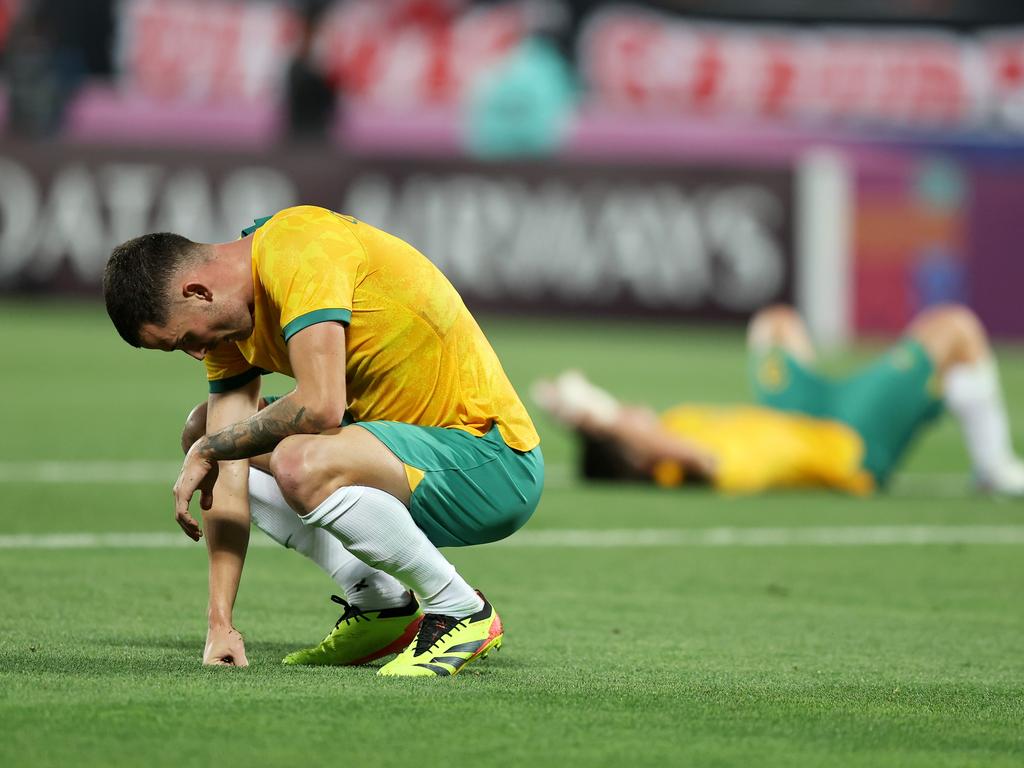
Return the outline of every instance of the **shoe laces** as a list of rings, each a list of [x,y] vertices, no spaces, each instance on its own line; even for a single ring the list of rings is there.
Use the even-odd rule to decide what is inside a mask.
[[[331,601],[343,606],[344,611],[335,624],[335,628],[339,627],[341,623],[352,621],[357,622],[361,620],[369,621],[370,620],[359,607],[350,603],[340,596],[336,595],[331,595]]]
[[[423,618],[416,637],[415,655],[423,654],[455,629],[463,624],[466,620],[439,614],[426,614]]]

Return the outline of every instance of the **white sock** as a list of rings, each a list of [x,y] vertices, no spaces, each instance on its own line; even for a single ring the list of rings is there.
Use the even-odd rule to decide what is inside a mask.
[[[996,482],[1001,473],[1016,462],[1011,442],[1007,414],[998,378],[997,367],[994,360],[990,358],[970,364],[962,364],[951,367],[944,376],[943,382],[946,405],[958,420],[975,473],[982,482]]]
[[[419,528],[402,502],[388,493],[370,487],[353,486],[339,488],[309,514],[301,518],[305,524],[326,530],[338,538],[347,550],[371,566],[389,574],[413,590],[419,598],[424,612],[459,617],[468,616],[483,608],[483,602]]]
[[[250,467],[249,478],[249,494],[252,522],[279,544],[303,554],[328,573],[351,603],[367,610],[402,606],[408,602],[408,592],[402,584],[384,572],[372,568],[346,550],[339,540],[325,531],[304,525],[301,519],[287,503],[273,476]]]

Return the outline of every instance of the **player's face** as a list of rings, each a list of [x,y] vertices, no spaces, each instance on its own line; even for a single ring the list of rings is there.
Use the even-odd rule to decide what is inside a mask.
[[[170,314],[167,323],[162,326],[151,324],[144,325],[140,333],[143,347],[165,351],[180,350],[198,360],[203,360],[208,352],[221,343],[240,341],[249,337],[253,330],[253,321],[247,307],[223,307],[197,302],[186,302],[175,307]]]

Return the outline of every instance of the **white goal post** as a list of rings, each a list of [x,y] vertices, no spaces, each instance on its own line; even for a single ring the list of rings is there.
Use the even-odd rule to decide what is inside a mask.
[[[849,342],[853,334],[852,309],[854,288],[852,281],[853,218],[855,205],[852,169],[842,153],[831,148],[814,148],[802,155],[796,165],[795,295],[797,307],[806,321],[815,342],[825,348],[839,347]]]

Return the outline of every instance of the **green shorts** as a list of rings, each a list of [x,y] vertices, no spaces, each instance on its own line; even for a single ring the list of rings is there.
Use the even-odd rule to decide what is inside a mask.
[[[474,545],[496,541],[507,537],[524,525],[537,507],[544,482],[544,460],[539,446],[525,453],[508,447],[496,427],[483,437],[477,437],[461,430],[385,421],[357,422],[384,443],[405,465],[412,492],[410,510],[413,519],[435,545],[441,547]]]
[[[781,349],[751,358],[750,374],[757,402],[765,406],[845,423],[858,432],[865,444],[864,468],[871,472],[879,486],[884,485],[920,429],[941,414],[942,406],[933,364],[922,346],[914,340],[904,339],[875,361],[849,377],[833,378],[825,376],[804,365]]]

